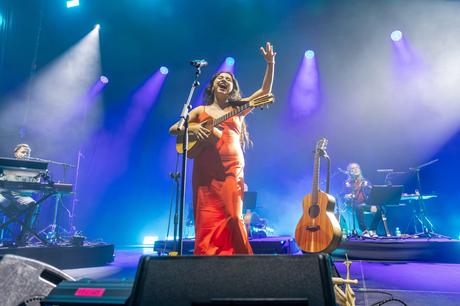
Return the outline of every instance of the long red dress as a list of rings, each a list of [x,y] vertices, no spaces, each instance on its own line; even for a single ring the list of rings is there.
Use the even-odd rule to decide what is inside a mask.
[[[207,146],[194,161],[193,178],[193,201],[195,217],[195,255],[218,255],[253,254],[242,218],[242,200],[244,188],[244,158],[240,142],[242,121],[243,117],[235,116],[221,123],[222,130],[222,136],[217,143]],[[199,116],[199,122],[210,115],[203,111]]]

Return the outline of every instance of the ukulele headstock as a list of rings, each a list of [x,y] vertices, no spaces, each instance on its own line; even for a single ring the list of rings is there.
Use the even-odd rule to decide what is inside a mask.
[[[316,145],[315,152],[316,153],[320,153],[325,152],[328,142],[328,140],[324,137],[319,140],[318,141]]]
[[[261,96],[256,98],[248,102],[250,106],[251,107],[257,107],[263,109],[264,106],[268,106],[269,104],[274,103],[275,99],[274,95],[271,93]]]

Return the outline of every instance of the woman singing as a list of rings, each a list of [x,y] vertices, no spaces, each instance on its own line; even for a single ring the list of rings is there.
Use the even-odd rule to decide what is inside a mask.
[[[198,124],[190,125],[189,134],[194,134],[200,141],[209,142],[200,153],[194,160],[193,176],[192,180],[195,227],[195,255],[216,255],[253,254],[242,218],[242,201],[244,185],[244,159],[243,150],[249,140],[244,119],[247,112],[227,119],[214,129],[212,134],[220,136],[214,143],[208,140],[211,132],[202,125]],[[189,114],[190,122],[200,122],[209,116],[216,118],[221,117],[235,108],[229,101],[241,100],[239,86],[237,81],[232,73],[221,71],[214,76],[205,91],[205,105],[194,108]],[[271,92],[272,84],[274,75],[275,53],[271,44],[267,42],[265,48],[260,48],[267,65],[262,87],[243,101],[249,101],[255,98]],[[170,134],[179,135],[176,122],[169,130]]]

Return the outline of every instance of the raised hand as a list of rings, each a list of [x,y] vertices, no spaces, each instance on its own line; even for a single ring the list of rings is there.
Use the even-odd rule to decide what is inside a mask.
[[[274,52],[273,45],[269,42],[267,42],[265,48],[264,47],[260,47],[261,52],[263,55],[267,63],[274,63],[275,61],[276,52]]]

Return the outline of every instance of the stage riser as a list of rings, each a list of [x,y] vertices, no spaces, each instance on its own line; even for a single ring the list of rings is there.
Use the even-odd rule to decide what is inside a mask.
[[[101,266],[114,261],[114,244],[104,244],[103,245],[87,246],[67,246],[45,247],[28,247],[6,248],[0,248],[0,255],[12,254],[41,261],[61,269],[68,269],[88,267]]]
[[[341,245],[333,254],[334,257],[344,258],[346,253],[349,259],[360,260],[393,261],[411,261],[426,262],[449,263],[460,263],[460,240],[438,239],[402,239],[393,239],[381,238],[379,239],[370,239],[362,240],[356,239],[342,241]]]
[[[346,253],[350,259],[361,260],[394,261],[409,261],[432,262],[460,263],[460,241],[456,240],[442,239],[407,239],[401,238],[397,239],[380,238],[376,239],[367,239],[363,240],[359,239],[343,240],[339,247],[332,255],[337,258],[344,258]],[[249,240],[255,254],[301,254],[301,251],[293,239],[286,237],[269,237],[271,238]],[[165,241],[157,241],[153,250],[159,254],[167,253],[173,250],[173,241],[167,241],[165,250],[164,245]],[[193,255],[194,240],[184,240],[183,247],[184,252],[183,255]]]
[[[250,240],[251,246],[255,254],[298,254],[300,250],[293,238],[287,237],[279,237],[275,238],[271,237],[270,238],[256,239]],[[174,250],[174,246],[173,241],[156,241],[154,245],[154,252],[159,254],[168,253]],[[187,239],[183,241],[183,255],[193,255],[194,244],[194,240]],[[166,242],[166,248],[164,247]]]

